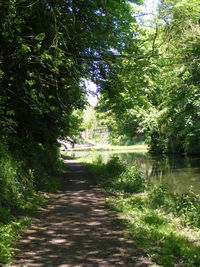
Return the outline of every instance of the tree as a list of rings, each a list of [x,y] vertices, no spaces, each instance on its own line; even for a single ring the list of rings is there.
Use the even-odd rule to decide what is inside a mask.
[[[158,136],[152,143],[153,149],[165,152],[188,153],[198,153],[200,147],[199,132],[199,103],[200,99],[199,90],[199,34],[200,30],[199,23],[199,13],[200,9],[198,1],[164,1],[164,5],[161,6],[161,19],[165,21],[164,28],[162,36],[166,41],[163,51],[165,51],[160,58],[159,63],[161,66],[160,74],[156,82],[162,89],[162,110],[164,111],[158,120],[158,130],[154,134]]]
[[[130,4],[126,1],[56,0],[23,1],[19,0],[9,0],[1,3],[0,16],[0,124],[1,130],[0,137],[8,146],[11,153],[22,160],[26,168],[43,170],[44,165],[47,172],[51,170],[47,163],[52,156],[57,153],[52,151],[52,147],[55,147],[58,138],[73,134],[73,130],[80,121],[74,117],[74,110],[82,110],[85,105],[85,88],[82,81],[89,78],[97,83],[99,87],[103,85],[113,66],[119,62],[121,58],[129,49],[128,45],[131,41],[134,31],[130,26],[135,23],[132,13]]]
[[[150,144],[152,151],[157,152],[190,153],[198,153],[200,144],[199,135],[199,36],[200,29],[199,26],[199,5],[198,1],[191,1],[183,0],[181,1],[162,1],[159,7],[159,14],[157,18],[157,22],[152,24],[152,28],[140,27],[137,34],[135,50],[140,52],[138,57],[134,54],[124,59],[112,73],[107,81],[100,105],[100,110],[113,112],[116,119],[119,125],[128,125],[129,130],[125,132],[134,134],[139,133],[145,133]]]

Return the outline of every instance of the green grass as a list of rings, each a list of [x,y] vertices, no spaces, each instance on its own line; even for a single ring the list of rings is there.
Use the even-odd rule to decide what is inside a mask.
[[[106,150],[111,151],[136,151],[147,152],[148,150],[148,146],[144,144],[135,145],[125,146],[117,146],[106,144],[97,145],[99,144],[95,145],[97,146],[87,147],[82,147],[76,148],[76,147],[71,150],[74,151],[79,151],[86,150],[90,151],[93,150],[102,151]]]
[[[126,226],[128,231],[131,236],[144,251],[151,257],[153,261],[162,266],[170,267],[171,266],[195,266],[200,266],[200,246],[195,244],[195,240],[198,244],[199,232],[192,229],[189,237],[181,230],[182,228],[181,223],[176,221],[172,217],[167,215],[166,213],[159,209],[154,209],[141,200],[141,197],[135,196],[130,196],[128,197],[122,196],[116,197],[108,197],[107,202],[110,208],[121,213],[126,220]]]
[[[26,166],[17,156],[15,157],[10,153],[6,144],[0,142],[0,264],[10,264],[11,262],[12,256],[15,250],[15,241],[19,238],[21,231],[30,225],[31,221],[29,216],[35,211],[42,207],[48,198],[48,194],[43,192],[54,192],[61,186],[60,172],[64,169],[63,161],[58,158],[52,157],[51,163],[47,159],[46,165],[42,164],[40,159],[34,160],[35,168],[31,169]],[[52,171],[52,175],[46,172],[44,166],[57,170],[57,173]],[[40,158],[44,158],[42,153]]]
[[[85,160],[88,167],[95,175],[100,185],[104,187],[107,195],[107,203],[109,208],[119,213],[123,220],[126,230],[130,235],[152,260],[161,266],[168,267],[179,266],[200,267],[200,206],[199,197],[190,192],[184,195],[169,195],[165,185],[153,185],[146,182],[140,169],[136,166],[130,167],[116,159],[112,159],[107,164],[103,164],[99,155],[93,162]]]
[[[24,217],[24,218],[12,220],[10,222],[6,224],[1,224],[0,222],[0,263],[5,264],[10,264],[13,253],[15,252],[14,243],[20,236],[21,231],[29,227],[31,223],[31,219],[27,217]]]
[[[0,207],[0,263],[4,264],[8,264],[12,263],[12,257],[15,251],[15,242],[19,239],[21,234],[23,230],[29,227],[31,223],[31,219],[28,215],[41,208],[46,202],[49,197],[45,194],[39,193],[35,193],[27,197],[26,202],[23,203],[21,207],[14,210],[9,209]]]

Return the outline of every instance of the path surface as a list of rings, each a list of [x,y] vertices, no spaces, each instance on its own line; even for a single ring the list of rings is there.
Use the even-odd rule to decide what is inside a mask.
[[[115,215],[113,215],[106,209],[103,191],[92,181],[92,176],[85,167],[81,166],[77,161],[67,160],[68,170],[64,180],[63,190],[54,195],[49,203],[44,210],[39,212],[33,220],[31,228],[25,232],[18,245],[19,251],[15,258],[15,264],[11,266],[21,266],[56,267],[67,267],[78,266],[93,267],[98,266],[102,267],[107,266],[136,266],[134,267],[154,266],[149,260],[144,257],[142,252],[136,248],[135,244],[125,236]]]

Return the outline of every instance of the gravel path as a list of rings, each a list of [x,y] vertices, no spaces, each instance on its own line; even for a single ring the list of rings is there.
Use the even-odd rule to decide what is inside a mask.
[[[87,267],[94,266],[98,266],[102,267],[107,266],[133,266],[137,267],[154,266],[135,245],[133,241],[129,240],[122,231],[122,227],[119,222],[120,219],[110,213],[106,208],[103,190],[96,185],[92,180],[92,176],[87,169],[74,160],[67,160],[68,170],[64,178],[63,190],[53,195],[51,199],[43,211],[38,212],[34,218],[32,225],[24,234],[18,245],[19,252],[17,254],[13,266],[20,267],[24,266],[53,267],[62,267],[83,266]]]

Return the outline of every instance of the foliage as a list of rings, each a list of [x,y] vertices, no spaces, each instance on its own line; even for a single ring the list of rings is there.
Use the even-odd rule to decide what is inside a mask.
[[[9,155],[21,164],[24,171],[34,173],[34,184],[41,185],[43,177],[51,176],[56,169],[58,153],[56,149],[57,138],[68,136],[76,137],[81,120],[80,112],[85,106],[85,96],[86,92],[83,78],[95,80],[99,85],[104,82],[109,71],[109,65],[114,64],[120,53],[125,53],[127,49],[124,45],[131,37],[134,30],[129,27],[136,22],[132,16],[130,4],[126,1],[28,1],[10,1],[0,3],[0,115],[0,141],[6,144]]]
[[[7,148],[5,144],[0,144],[0,207],[15,207],[19,206],[24,202],[27,195],[33,193],[33,188],[34,178],[31,171],[30,169],[27,173],[23,173],[22,168],[22,164],[18,161],[13,159],[13,158],[9,153]]]
[[[92,141],[99,141],[101,137],[100,136],[98,133],[95,133],[95,129],[97,129],[100,125],[100,121],[98,119],[94,108],[90,106],[87,106],[83,113],[83,118],[82,127],[85,132],[85,139]]]
[[[57,139],[69,136],[74,139],[78,137],[82,119],[82,111],[86,104],[86,90],[84,80],[92,80],[100,87],[105,81],[111,66],[116,64],[120,59],[119,55],[125,53],[128,48],[123,44],[130,43],[134,30],[130,27],[137,23],[132,16],[131,6],[128,1],[55,0],[30,0],[9,0],[0,2],[0,135],[0,212],[1,216],[0,223],[8,223],[14,212],[20,209],[28,210],[32,208],[31,201],[37,202],[36,190],[53,191],[60,185],[60,181],[57,177],[63,165],[57,145]],[[7,248],[11,245],[6,245],[1,252],[1,261],[8,261],[11,251]],[[14,232],[11,228],[8,240],[13,240]],[[138,4],[140,1],[130,1]]]
[[[30,182],[34,188],[41,189],[52,187],[54,180],[60,164],[60,156],[57,147],[57,139],[68,136],[74,139],[78,138],[82,119],[81,113],[86,103],[86,90],[84,80],[91,79],[100,85],[104,83],[110,69],[110,65],[114,64],[120,53],[125,53],[127,49],[123,43],[129,42],[134,30],[129,26],[137,23],[132,16],[130,4],[126,1],[63,1],[26,1],[18,1],[10,0],[0,4],[0,123],[1,130],[0,135],[0,142],[5,143],[8,157],[4,157],[1,167],[2,171],[0,201],[11,198],[12,192],[19,191],[15,196],[23,194],[29,186],[24,184]]]
[[[44,144],[44,142],[55,143],[58,137],[67,135],[74,119],[72,115],[74,109],[83,109],[85,93],[83,78],[90,77],[97,82],[103,82],[109,70],[110,60],[114,59],[116,51],[120,53],[125,51],[124,44],[132,34],[129,25],[135,21],[131,18],[131,10],[128,3],[112,1],[107,2],[101,1],[37,1],[14,1],[10,0],[1,13],[1,55],[1,98],[3,102],[0,110],[4,136],[14,132],[16,137],[21,136],[27,143],[33,140]],[[8,141],[13,145],[11,137]],[[5,127],[6,123],[11,126]]]
[[[18,216],[19,212],[26,213],[35,210],[39,207],[44,203],[46,199],[43,195],[35,193],[36,184],[36,177],[31,169],[25,171],[23,168],[23,163],[18,160],[11,155],[8,150],[6,143],[1,143],[0,146],[0,263],[9,263],[14,250],[14,242],[19,236],[20,231],[25,228],[29,226],[30,222],[29,218],[14,219],[14,214]],[[56,190],[56,188],[48,179],[48,184],[51,184]],[[46,186],[45,189],[49,189]]]
[[[188,225],[192,225],[198,227],[200,227],[200,218],[199,214],[200,210],[200,196],[195,194],[192,191],[186,194],[171,196],[171,198],[169,201],[168,205],[166,205],[166,209],[167,209],[178,215],[182,219],[183,223],[187,224]]]
[[[200,261],[199,246],[198,242],[199,238],[199,230],[189,229],[183,229],[178,220],[167,215],[160,210],[148,206],[146,201],[142,201],[141,197],[135,196],[130,196],[124,197],[110,197],[107,199],[109,207],[121,213],[128,218],[126,224],[126,226],[131,236],[138,245],[146,251],[153,261],[162,266],[166,267],[179,265],[180,266],[191,266],[195,267],[199,266]],[[189,235],[186,235],[187,231],[191,231]]]
[[[136,166],[128,167],[124,162],[120,161],[118,157],[112,157],[105,165],[102,161],[101,157],[98,156],[93,162],[93,164],[89,165],[89,166],[93,172],[100,176],[99,179],[100,183],[105,186],[109,190],[124,191],[122,192],[128,193],[132,193],[143,192],[145,188],[145,183],[144,176],[140,169]]]
[[[121,191],[129,193],[135,193],[144,192],[145,187],[145,183],[144,176],[140,169],[136,166],[133,166],[129,167],[120,175],[116,184],[117,185],[113,187]]]
[[[199,121],[199,104],[200,100],[199,89],[199,34],[200,30],[199,23],[199,5],[198,0],[194,1],[184,0],[178,1],[174,0],[170,1],[161,1],[158,7],[158,13],[151,25],[145,26],[145,21],[143,21],[144,26],[137,27],[137,37],[134,44],[134,48],[112,71],[103,87],[98,109],[103,113],[102,117],[112,116],[108,121],[115,130],[115,135],[126,135],[130,136],[145,135],[153,153],[199,153],[200,142],[199,137],[200,126]]]
[[[108,176],[112,177],[120,175],[124,170],[125,172],[125,167],[126,169],[125,163],[121,162],[119,158],[117,157],[112,157],[105,166],[106,168],[105,167],[105,172],[106,172]]]
[[[163,206],[164,205],[166,201],[167,185],[165,184],[157,185],[157,184],[150,187],[149,194],[149,199],[152,206],[155,207]]]
[[[142,1],[120,1],[60,0],[50,1],[46,0],[32,1],[10,0],[0,2],[0,175],[0,211],[3,223],[9,221],[13,209],[22,208],[27,200],[31,201],[35,190],[55,190],[59,183],[55,178],[63,167],[57,146],[57,139],[69,136],[76,138],[82,121],[81,112],[86,104],[84,79],[88,79],[96,83],[101,95],[98,110],[102,112],[106,124],[113,128],[113,142],[120,142],[119,136],[127,136],[131,139],[136,136],[140,138],[146,136],[153,152],[172,153],[199,153],[200,143],[200,123],[199,116],[200,98],[199,87],[200,83],[199,38],[199,0],[168,0],[162,1],[158,8],[159,12],[155,22],[149,27],[141,26],[133,16],[134,9],[129,2],[138,4]],[[126,193],[141,192],[146,188],[142,174],[136,167],[128,169],[116,159],[112,159],[107,166],[102,163],[98,169],[107,175],[100,177],[104,185]],[[199,227],[199,208],[192,196],[173,196],[168,199],[163,188],[154,188],[149,194],[152,198],[147,205],[170,210],[186,222]],[[186,246],[188,242],[174,235],[164,235],[167,246],[166,251],[171,245],[173,253],[178,249],[179,256],[184,258],[190,266],[195,266],[199,257],[193,258],[196,252],[191,252],[192,257],[187,257]],[[166,260],[169,266],[177,259],[174,255]],[[145,219],[147,223],[151,220],[159,224],[154,215]],[[183,243],[183,250],[179,247]]]
[[[76,142],[80,139],[81,139],[80,133],[83,131],[83,125],[82,127],[83,119],[83,115],[81,110],[74,110],[71,115],[71,118],[69,126],[68,136],[73,140]]]
[[[95,174],[95,176],[104,187],[108,194],[107,202],[109,207],[122,214],[127,219],[125,223],[131,236],[148,254],[156,263],[166,267],[178,265],[196,267],[200,265],[199,240],[199,219],[200,197],[191,192],[183,195],[173,195],[168,193],[166,185],[155,185],[147,183],[144,179],[139,168],[135,166],[131,168],[128,166],[120,172],[114,173],[115,166],[120,164],[118,159],[114,158],[108,164],[109,168],[99,160],[93,163],[87,165]],[[113,172],[109,170],[113,166]],[[136,192],[144,192],[139,194]],[[125,164],[121,163],[122,167]]]
[[[29,225],[30,227],[30,219],[26,218],[21,219],[16,221],[12,221],[6,225],[4,225],[0,224],[0,262],[4,264],[9,263],[11,263],[11,257],[14,251],[13,244],[13,243],[19,236],[19,232],[24,229],[26,229]]]
[[[83,118],[84,116],[83,122],[83,126],[85,130],[91,130],[97,127],[99,123],[98,122],[96,114],[95,109],[91,107],[86,107],[88,108],[84,111]]]

